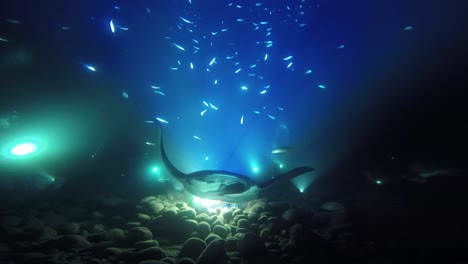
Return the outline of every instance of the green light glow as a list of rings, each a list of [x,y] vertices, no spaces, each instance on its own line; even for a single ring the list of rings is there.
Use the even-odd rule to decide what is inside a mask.
[[[308,173],[301,175],[291,180],[292,183],[297,189],[300,193],[304,193],[307,189],[312,183],[314,181],[315,177],[309,173]]]
[[[149,179],[154,180],[155,180],[161,183],[166,182],[167,179],[163,174],[161,170],[161,168],[156,165],[149,167],[150,174],[149,175]]]
[[[381,185],[383,182],[381,180],[377,180],[374,182],[378,185]]]
[[[253,172],[258,173],[259,170],[258,167],[255,166],[252,168]]]
[[[10,153],[15,156],[24,156],[32,153],[36,151],[37,150],[37,146],[35,143],[31,142],[23,142],[14,146],[10,149]]]

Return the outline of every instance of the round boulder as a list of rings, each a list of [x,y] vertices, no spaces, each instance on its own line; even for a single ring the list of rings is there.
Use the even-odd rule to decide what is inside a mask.
[[[213,233],[216,234],[222,238],[226,238],[229,233],[229,231],[225,226],[221,225],[215,225],[213,229]]]
[[[205,238],[211,233],[211,229],[210,225],[206,222],[199,222],[197,228],[197,237],[205,239],[203,238]]]
[[[206,242],[198,238],[190,238],[184,243],[180,252],[179,255],[180,258],[189,258],[193,260],[195,260],[200,256],[201,252],[205,249],[207,245]]]
[[[144,227],[136,227],[134,228],[133,228],[128,231],[127,238],[129,241],[133,243],[138,241],[142,241],[151,240],[153,236],[151,232],[148,228]]]
[[[209,243],[208,245],[203,251],[196,261],[196,264],[224,264],[227,258],[225,249],[226,245],[225,240],[223,239],[216,239]]]

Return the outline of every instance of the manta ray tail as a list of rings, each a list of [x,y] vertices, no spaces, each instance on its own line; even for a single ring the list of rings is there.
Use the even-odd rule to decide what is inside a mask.
[[[313,168],[309,167],[298,167],[293,169],[274,178],[262,183],[258,184],[261,188],[267,187],[276,181],[282,179],[292,179],[298,176],[314,170]]]
[[[164,146],[163,141],[163,129],[161,124],[159,121],[155,120],[155,123],[157,123],[160,129],[160,143],[161,157],[165,166],[173,176],[180,178],[184,176],[185,176],[185,174],[177,169],[170,161],[167,156]]]

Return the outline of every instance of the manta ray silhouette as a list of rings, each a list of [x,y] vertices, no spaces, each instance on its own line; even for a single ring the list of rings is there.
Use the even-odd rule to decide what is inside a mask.
[[[270,185],[280,179],[290,179],[314,170],[313,168],[307,167],[298,167],[265,182],[261,183],[256,183],[247,176],[240,174],[222,170],[202,170],[186,174],[177,169],[170,161],[166,153],[163,142],[163,129],[161,123],[155,119],[155,121],[159,126],[161,131],[160,144],[161,157],[165,166],[174,177],[184,186],[185,190],[194,195],[204,199],[218,200],[231,203],[238,203],[247,202],[256,198],[261,189]]]

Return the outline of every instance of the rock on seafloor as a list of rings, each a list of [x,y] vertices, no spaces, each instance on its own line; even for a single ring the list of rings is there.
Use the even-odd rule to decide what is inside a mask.
[[[178,257],[182,258],[187,257],[193,260],[196,260],[207,246],[206,242],[198,238],[195,237],[188,239],[183,245]]]
[[[203,251],[196,261],[196,264],[224,264],[225,260],[227,259],[226,250],[225,251],[226,245],[225,240],[223,239],[217,238],[219,239],[215,239],[210,243],[208,245]]]

